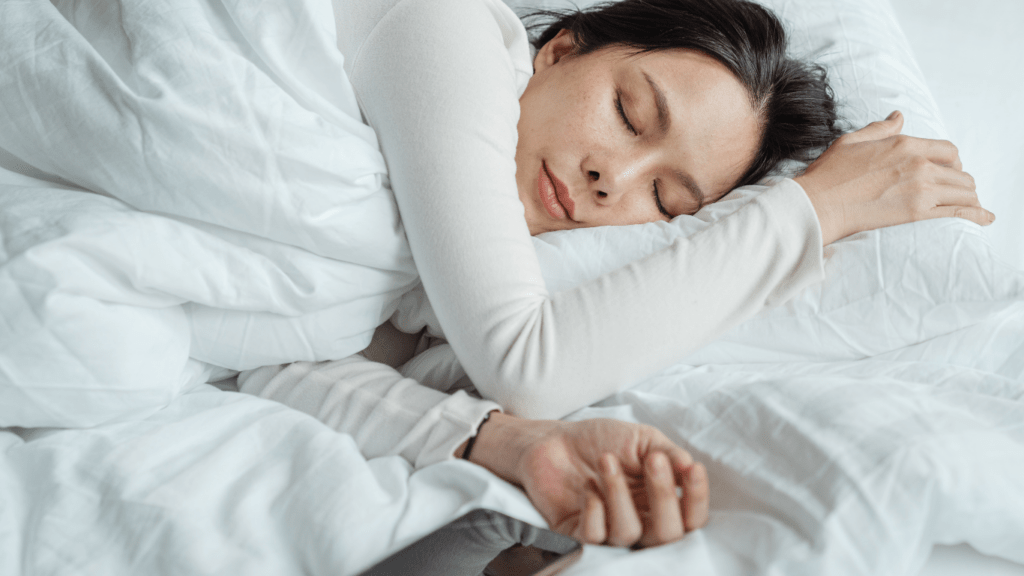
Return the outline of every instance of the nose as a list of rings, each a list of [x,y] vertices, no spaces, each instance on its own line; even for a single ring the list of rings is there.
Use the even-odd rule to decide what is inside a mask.
[[[592,183],[598,182],[600,179],[600,172],[593,170],[589,170],[588,175],[589,181]],[[596,192],[597,197],[602,198],[606,198],[608,193],[599,189]],[[601,184],[602,185],[607,184],[607,180],[606,182]]]
[[[593,154],[587,157],[582,164],[588,183],[588,190],[598,203],[604,205],[614,204],[632,191],[647,189],[647,180],[652,180],[648,175],[654,160],[653,154],[638,154],[621,151],[601,155]]]

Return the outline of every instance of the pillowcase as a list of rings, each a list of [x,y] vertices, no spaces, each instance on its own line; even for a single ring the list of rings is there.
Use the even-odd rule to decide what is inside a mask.
[[[1000,311],[1024,294],[1023,273],[998,260],[980,226],[961,219],[939,219],[857,234],[826,247],[825,279],[782,307],[765,311],[732,330],[713,343],[682,360],[689,364],[857,359],[888,352],[974,324]],[[825,65],[840,106],[840,115],[853,130],[884,117],[897,108],[905,114],[904,133],[918,137],[943,139],[947,137],[937,108],[887,0],[761,0],[785,22],[793,55]],[[735,190],[724,201],[708,206],[695,215],[635,226],[593,228],[545,234],[534,239],[548,288],[554,292],[567,289],[668,246],[676,236],[688,236],[731,213],[766,188],[762,185]],[[520,16],[536,9],[562,9],[598,3],[591,0],[505,0]],[[794,172],[792,162],[783,172]]]

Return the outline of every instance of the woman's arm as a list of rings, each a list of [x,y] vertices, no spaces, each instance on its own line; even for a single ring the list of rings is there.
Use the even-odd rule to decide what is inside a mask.
[[[470,397],[461,391],[452,396],[426,387],[387,366],[356,355],[339,361],[269,366],[239,374],[239,391],[274,400],[314,416],[337,431],[352,436],[366,458],[400,454],[417,468],[463,455],[468,438],[477,436],[469,459],[523,489],[553,529],[591,543],[652,546],[680,539],[686,531],[702,527],[708,520],[709,485],[706,472],[689,454],[652,427],[602,418],[574,423],[526,420],[501,413],[495,403]]]
[[[346,64],[368,121],[377,130],[415,260],[428,296],[448,339],[471,379],[484,396],[497,401],[513,414],[533,418],[557,418],[630,385],[677,360],[768,305],[782,302],[822,275],[822,242],[814,209],[801,188],[791,180],[777,186],[716,225],[657,254],[573,290],[551,296],[545,287],[517,193],[514,161],[518,112],[517,70],[507,54],[519,21],[497,0],[402,0],[381,20]]]

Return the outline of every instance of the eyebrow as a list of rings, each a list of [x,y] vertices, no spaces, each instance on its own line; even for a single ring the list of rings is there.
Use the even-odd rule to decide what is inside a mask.
[[[654,94],[660,130],[664,133],[668,132],[671,122],[667,100],[664,94],[658,85],[648,73],[643,72],[644,76],[651,88]]]

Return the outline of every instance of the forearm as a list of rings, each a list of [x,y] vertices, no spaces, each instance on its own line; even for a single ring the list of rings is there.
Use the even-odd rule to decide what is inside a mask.
[[[452,345],[481,394],[503,405],[509,413],[530,418],[558,418],[629,386],[675,362],[766,307],[783,303],[808,284],[820,279],[822,272],[822,243],[816,227],[814,212],[799,187],[790,182],[785,189],[777,188],[695,236],[678,240],[669,248],[577,288],[556,294],[540,302],[510,278],[508,286],[489,286],[487,291],[475,295],[468,289],[444,311],[435,301],[437,313]],[[518,306],[489,306],[487,301],[508,303],[518,299]]]
[[[240,391],[280,402],[311,415],[337,431],[351,435],[367,458],[398,454],[418,468],[451,458],[461,443],[474,434],[487,413],[501,408],[492,402],[472,398],[461,391],[451,395],[436,391],[403,376],[391,368],[356,355],[339,361],[316,363],[300,362],[282,366],[272,366],[244,372],[239,377]]]

